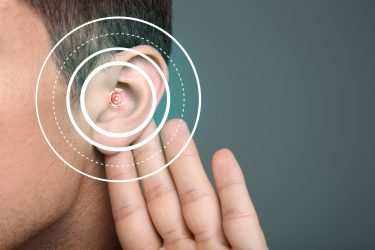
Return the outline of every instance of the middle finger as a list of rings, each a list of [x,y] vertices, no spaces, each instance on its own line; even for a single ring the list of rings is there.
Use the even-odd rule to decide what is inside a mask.
[[[170,169],[178,191],[180,202],[182,204],[183,216],[190,230],[194,235],[198,245],[205,249],[219,249],[227,245],[222,226],[221,217],[221,213],[218,198],[215,191],[210,182],[204,170],[196,147],[192,140],[183,153],[172,164]],[[162,141],[166,141],[171,136],[175,135],[175,128],[179,126],[178,136],[176,136],[170,145],[165,150],[167,159],[171,159],[176,156],[186,142],[190,134],[187,125],[180,119],[176,119],[168,122],[162,132]]]
[[[177,191],[169,170],[167,168],[151,176],[142,180],[142,184],[144,189],[144,194],[149,212],[155,227],[166,244],[177,248],[186,247],[192,243],[192,237],[185,223],[182,215],[180,203],[178,197]],[[158,136],[156,136],[149,142],[142,147],[134,150],[133,153],[139,176],[143,176],[152,173],[166,164],[162,145]],[[155,123],[151,122],[146,129],[138,141],[142,141],[152,133],[155,129]]]

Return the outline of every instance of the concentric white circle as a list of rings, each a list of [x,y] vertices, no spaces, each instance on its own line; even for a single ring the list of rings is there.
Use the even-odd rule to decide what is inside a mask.
[[[56,77],[53,85],[52,98],[52,108],[56,125],[58,129],[60,134],[70,148],[76,153],[83,158],[87,160],[91,163],[99,166],[112,167],[130,167],[139,166],[147,161],[151,160],[158,154],[162,153],[176,136],[180,128],[182,120],[184,116],[185,110],[185,98],[186,96],[183,82],[182,77],[175,63],[170,56],[165,53],[159,45],[153,42],[148,39],[141,36],[122,32],[118,32],[114,33],[113,32],[99,35],[80,44],[88,45],[88,42],[93,42],[97,39],[104,37],[111,36],[126,36],[139,39],[145,41],[149,44],[154,46],[160,50],[167,58],[173,67],[175,71],[178,76],[181,86],[182,94],[182,108],[181,112],[180,119],[172,135],[165,143],[163,141],[162,149],[152,155],[144,160],[134,162],[134,163],[125,164],[121,163],[117,164],[111,164],[103,163],[88,156],[79,151],[66,137],[59,124],[58,120],[56,116],[55,103],[55,89],[57,80],[64,66],[74,53],[76,53],[79,49],[84,47],[78,45],[74,51],[63,61],[60,67]]]
[[[85,80],[81,90],[80,101],[81,110],[83,115],[85,119],[93,129],[102,134],[109,137],[118,138],[122,138],[130,136],[135,134],[139,132],[147,126],[153,117],[156,107],[157,100],[156,99],[156,93],[154,85],[152,81],[145,71],[139,67],[131,63],[123,61],[112,61],[99,66],[93,70]],[[95,124],[92,120],[87,111],[85,103],[85,97],[87,88],[90,82],[95,75],[100,71],[106,68],[112,66],[125,66],[131,68],[135,70],[143,76],[146,80],[151,90],[152,96],[152,105],[149,113],[147,117],[143,122],[143,123],[134,129],[130,131],[120,133],[112,132],[103,129]]]
[[[66,106],[68,115],[71,122],[74,128],[79,135],[85,140],[92,145],[104,150],[115,152],[122,152],[132,150],[140,147],[144,145],[153,139],[160,131],[165,123],[169,113],[170,107],[170,92],[168,83],[166,78],[159,66],[150,58],[142,53],[136,50],[128,48],[118,47],[114,47],[101,50],[94,53],[83,60],[75,70],[72,75],[69,81],[66,93]],[[161,76],[163,80],[165,87],[167,99],[166,104],[166,108],[162,119],[155,131],[151,135],[145,139],[135,144],[127,146],[121,147],[114,147],[101,144],[93,140],[89,137],[80,129],[73,116],[71,111],[71,107],[70,102],[71,98],[70,94],[74,79],[78,72],[83,66],[89,60],[98,55],[110,51],[130,51],[144,58],[150,62],[157,70]]]
[[[59,159],[63,162],[68,166],[77,172],[85,176],[96,180],[108,182],[115,182],[119,183],[124,182],[129,182],[141,180],[151,176],[161,171],[167,167],[175,161],[182,153],[186,148],[192,139],[198,125],[201,111],[201,91],[199,77],[193,62],[187,52],[184,48],[173,36],[163,29],[158,26],[154,24],[141,19],[131,17],[117,16],[111,17],[106,17],[93,20],[85,23],[75,28],[68,33],[61,39],[58,41],[48,54],[42,65],[41,69],[39,73],[36,85],[35,100],[35,105],[37,118],[39,126],[41,130],[43,136],[51,149]],[[59,45],[70,35],[80,29],[86,26],[97,22],[109,20],[115,20],[115,19],[135,21],[141,23],[148,25],[160,31],[170,38],[181,50],[186,57],[190,64],[192,68],[196,81],[198,93],[198,107],[196,119],[192,128],[191,133],[186,142],[177,154],[171,159],[163,166],[148,174],[139,177],[123,180],[115,180],[97,177],[86,173],[79,169],[74,166],[65,160],[56,150],[52,145],[50,141],[47,136],[42,124],[40,117],[38,103],[38,94],[40,83],[42,76],[44,70],[48,61]]]

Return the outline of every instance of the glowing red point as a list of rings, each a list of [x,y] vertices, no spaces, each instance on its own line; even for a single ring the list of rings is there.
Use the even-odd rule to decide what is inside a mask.
[[[124,105],[126,94],[124,90],[120,88],[115,88],[109,93],[108,98],[109,105],[114,108],[118,108],[119,106]]]

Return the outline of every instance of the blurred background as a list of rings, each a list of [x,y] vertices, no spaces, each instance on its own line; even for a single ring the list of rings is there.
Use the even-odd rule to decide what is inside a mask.
[[[195,138],[207,169],[210,173],[210,159],[213,152],[221,147],[229,147],[236,153],[245,173],[250,191],[271,249],[375,249],[375,35],[375,1],[278,1],[174,0],[174,35],[189,52],[197,68],[201,79],[203,98],[202,114]]]

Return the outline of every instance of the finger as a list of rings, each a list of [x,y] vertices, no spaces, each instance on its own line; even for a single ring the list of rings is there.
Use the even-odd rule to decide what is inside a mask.
[[[182,214],[181,208],[177,193],[176,188],[168,168],[150,177],[148,177],[142,180],[146,202],[152,220],[158,232],[163,239],[166,246],[175,249],[186,249],[192,242],[192,236],[185,224]],[[155,136],[151,141],[140,148],[133,151],[134,157],[139,175],[142,176],[149,174],[163,167],[166,163],[163,150],[159,136]],[[150,136],[155,129],[155,124],[153,121],[146,129],[138,141],[141,141]]]
[[[194,142],[190,142],[184,151],[171,165],[170,170],[177,188],[179,198],[182,208],[184,218],[188,227],[193,234],[198,245],[204,249],[218,249],[225,245],[226,241],[223,233],[221,219],[221,213],[217,195],[208,178],[205,172],[196,148]],[[176,156],[186,142],[189,136],[189,131],[186,124],[180,120],[171,120],[165,127],[161,134],[163,143],[170,141],[170,145],[164,150],[168,161]],[[170,140],[173,137],[174,139]]]
[[[222,149],[215,153],[212,160],[213,172],[221,204],[224,230],[226,236],[232,248],[239,249],[267,249],[267,246],[264,235],[260,226],[256,211],[250,198],[241,169],[232,153],[226,149]]]
[[[161,246],[160,240],[153,226],[147,210],[145,202],[138,182],[134,181],[126,183],[109,183],[108,186],[112,210],[117,234],[121,244],[124,249],[155,249]],[[135,170],[133,157],[131,152],[127,151],[128,152],[120,152],[114,155],[106,156],[106,174],[108,179],[115,180],[123,180],[137,177],[136,168]],[[123,167],[115,167],[119,165]]]

